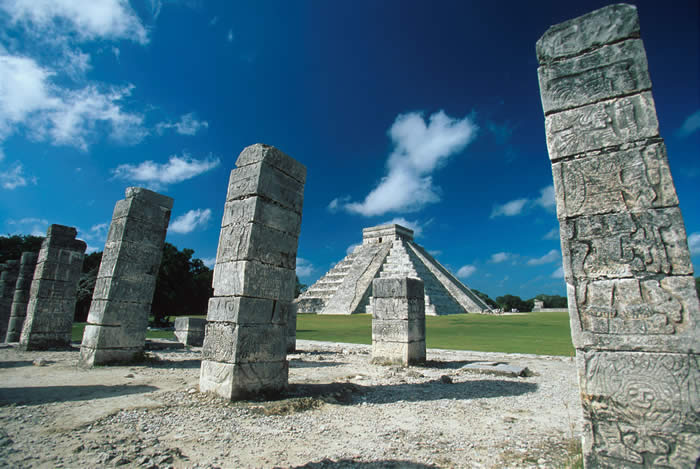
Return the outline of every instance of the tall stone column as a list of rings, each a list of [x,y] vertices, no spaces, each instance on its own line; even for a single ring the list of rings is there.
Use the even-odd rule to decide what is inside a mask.
[[[399,278],[377,278],[373,280],[372,351],[372,360],[381,363],[399,363],[403,365],[412,365],[424,363],[426,359],[426,350],[425,333],[426,329],[424,283],[421,279],[407,277]]]
[[[77,287],[81,272],[86,243],[75,239],[77,232],[76,228],[53,224],[49,227],[38,256],[30,291],[30,295],[25,322],[20,337],[20,348],[24,350],[44,350],[52,348],[65,348],[70,346],[72,326],[75,308]]]
[[[257,143],[244,149],[236,161],[237,168],[231,172],[213,278],[214,297],[209,300],[206,332],[202,352],[200,392],[212,392],[231,400],[261,393],[274,393],[285,389],[288,379],[288,363],[286,359],[287,335],[287,321],[295,286],[296,254],[300,230],[306,167],[273,147]]]
[[[7,260],[2,266],[2,270],[0,274],[0,338],[4,339],[8,329],[8,324],[10,319],[12,303],[16,285],[16,281],[19,273],[19,264],[17,260]]]
[[[143,354],[149,315],[162,256],[164,243],[173,203],[172,198],[139,187],[128,187],[126,191],[126,198],[116,203],[97,278],[81,347],[80,364],[85,367],[133,361]]]
[[[640,36],[637,12],[633,5],[613,5],[551,27],[537,43],[537,53],[541,66],[538,70],[549,154],[552,164],[573,342],[576,350],[584,418],[583,450],[586,467],[696,467],[700,453],[700,376],[698,350],[700,313],[684,225],[658,124],[644,49]]]
[[[33,252],[24,252],[21,257],[18,276],[16,281],[14,294],[11,307],[7,333],[5,342],[18,342],[26,316],[30,294],[30,290],[38,257],[38,254]]]

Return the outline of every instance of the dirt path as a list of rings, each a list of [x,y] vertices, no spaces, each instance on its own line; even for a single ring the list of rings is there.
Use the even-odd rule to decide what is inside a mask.
[[[581,422],[574,362],[571,358],[455,351],[429,350],[427,367],[390,367],[370,364],[370,346],[298,341],[299,352],[290,356],[290,388],[285,398],[277,401],[231,403],[197,392],[199,373],[199,349],[152,351],[144,364],[83,370],[76,367],[78,350],[61,352],[22,352],[7,346],[0,347],[0,465],[8,467],[84,467],[107,466],[138,467],[365,467],[562,467],[573,438],[579,437]],[[463,366],[476,361],[495,361],[528,367],[534,375],[526,377],[493,376],[465,370]]]

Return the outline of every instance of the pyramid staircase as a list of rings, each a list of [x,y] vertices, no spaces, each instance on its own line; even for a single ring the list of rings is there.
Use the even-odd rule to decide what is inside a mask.
[[[421,247],[413,242],[413,231],[398,225],[383,225],[363,229],[363,244],[357,247],[294,301],[298,313],[339,314],[372,313],[372,282],[373,278],[411,277],[423,280],[425,291],[425,310],[427,315],[459,314],[469,312],[494,313],[482,300],[463,284]]]

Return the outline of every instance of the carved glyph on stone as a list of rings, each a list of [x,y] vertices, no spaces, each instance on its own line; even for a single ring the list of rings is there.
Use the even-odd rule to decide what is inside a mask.
[[[111,224],[96,281],[95,287],[81,346],[80,363],[85,367],[131,361],[139,357],[143,352],[150,308],[154,293],[173,202],[172,198],[139,187],[130,187],[125,190],[126,198],[116,203]]]
[[[629,5],[613,5],[550,28],[536,44],[541,66],[538,71],[549,154],[552,165],[573,340],[576,349],[584,413],[584,458],[586,467],[696,467],[700,457],[700,379],[698,355],[700,311],[685,230],[663,142],[659,133],[644,49],[641,43],[636,8]]]
[[[250,395],[279,392],[286,387],[288,378],[288,364],[286,357],[288,346],[288,324],[295,285],[296,252],[300,230],[306,168],[302,165],[272,146],[257,144],[244,149],[236,161],[237,169],[231,171],[213,277],[214,296],[209,302],[200,376],[200,391],[217,393],[228,399],[239,399]]]
[[[44,350],[52,348],[64,348],[70,346],[72,328],[76,299],[77,287],[81,272],[86,242],[75,239],[77,232],[76,228],[53,224],[49,227],[38,256],[30,291],[27,313],[20,337],[20,348],[24,350]]]
[[[20,261],[20,265],[10,312],[10,317],[6,337],[6,342],[18,342],[26,316],[30,294],[30,290],[38,257],[38,254],[33,252],[23,252]]]

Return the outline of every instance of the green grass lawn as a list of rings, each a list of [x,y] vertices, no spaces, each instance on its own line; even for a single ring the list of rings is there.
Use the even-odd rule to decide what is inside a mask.
[[[452,315],[426,318],[426,340],[428,348],[435,348],[497,352],[573,356],[574,352],[571,339],[568,312],[541,312],[518,315],[495,316],[476,314]],[[302,339],[371,344],[371,315],[299,315],[297,322],[297,338]]]
[[[426,339],[428,348],[435,348],[494,352],[573,356],[574,352],[571,340],[568,312],[541,312],[518,315],[495,316],[475,314],[452,315],[426,318]],[[311,315],[298,315],[297,326],[297,338],[301,339],[364,344],[371,344],[371,316],[366,314],[356,315]],[[73,327],[73,341],[81,342],[85,323],[75,323]],[[149,331],[146,337],[175,339],[172,331]]]

